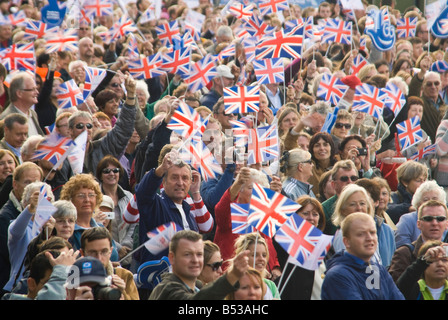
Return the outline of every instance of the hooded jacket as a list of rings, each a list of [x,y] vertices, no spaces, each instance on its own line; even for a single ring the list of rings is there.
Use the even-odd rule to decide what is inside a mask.
[[[327,262],[327,271],[322,286],[322,292],[321,294],[322,300],[404,300],[403,294],[399,291],[391,277],[385,268],[378,264],[369,264],[344,250],[337,253]]]

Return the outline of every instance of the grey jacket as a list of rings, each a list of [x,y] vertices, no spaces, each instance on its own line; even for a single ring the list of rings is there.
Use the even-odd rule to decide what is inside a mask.
[[[87,142],[90,144],[88,150],[85,155],[83,173],[95,173],[98,163],[107,155],[111,155],[118,159],[123,155],[134,130],[136,115],[136,107],[124,104],[121,110],[117,121],[112,129],[103,137],[98,140]]]

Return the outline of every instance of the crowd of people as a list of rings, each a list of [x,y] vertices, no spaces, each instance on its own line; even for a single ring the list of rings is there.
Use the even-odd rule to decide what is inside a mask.
[[[447,227],[448,153],[448,42],[431,34],[426,18],[416,5],[400,11],[393,2],[381,4],[380,8],[363,2],[364,10],[344,10],[339,1],[325,1],[313,8],[291,3],[278,11],[262,16],[257,5],[233,1],[260,17],[262,26],[278,32],[311,16],[316,27],[331,19],[347,20],[353,25],[351,44],[304,39],[299,58],[283,58],[283,82],[259,84],[253,62],[244,43],[244,17],[239,17],[224,4],[200,0],[192,8],[192,1],[163,0],[157,17],[143,19],[156,3],[148,0],[112,1],[114,13],[79,19],[75,25],[78,40],[76,48],[49,52],[44,36],[34,40],[35,71],[11,69],[11,64],[0,64],[0,286],[3,300],[81,300],[90,299],[155,300],[206,299],[229,300],[445,300],[448,287]],[[295,214],[332,239],[331,246],[315,270],[301,266],[272,236],[255,229],[235,234],[231,212],[234,205],[250,205],[255,183],[301,205]],[[204,19],[196,35],[189,59],[191,64],[209,55],[216,58],[216,76],[198,90],[192,90],[184,74],[164,72],[142,79],[132,74],[129,52],[135,39],[140,59],[168,52],[174,48],[159,36],[158,26],[176,21],[185,35],[193,15]],[[171,126],[175,112],[183,102],[207,121],[201,139],[222,170],[206,177],[180,155],[187,140]],[[415,35],[397,39],[392,49],[380,51],[367,33],[367,11],[388,8],[390,24],[396,25],[399,18],[417,18]],[[357,87],[365,83],[379,89],[393,83],[404,94],[405,102],[396,114],[385,106],[380,117],[352,108]],[[277,155],[272,159],[248,163],[248,148],[233,133],[237,120],[251,128],[277,127]],[[81,168],[75,167],[68,156],[56,165],[47,159],[36,157],[36,152],[51,134],[77,141],[87,132]],[[106,70],[105,76],[81,103],[62,108],[58,99],[58,86],[71,80],[82,90],[93,84],[86,80],[86,67]],[[258,112],[228,113],[224,88],[259,85]],[[4,18],[23,11],[28,20],[40,21],[45,2],[0,0],[0,9]],[[14,45],[28,43],[24,24],[16,25],[3,18],[0,27],[0,56]],[[397,123],[419,118],[423,137],[403,150],[397,138]],[[317,94],[325,73],[339,79],[348,89],[337,105]],[[101,36],[127,14],[138,28],[108,42]],[[175,230],[164,247],[153,251],[146,243],[157,236],[153,233],[169,223]],[[56,209],[49,219],[36,231],[37,210],[44,191],[46,200]],[[145,269],[158,266],[158,274],[154,279],[144,278]],[[367,64],[354,73],[355,58],[361,55]],[[433,144],[436,150],[418,158],[412,157]],[[333,126],[326,130],[328,114],[335,114]],[[57,1],[71,11],[74,2]],[[219,55],[234,44],[234,49],[228,56]],[[59,28],[68,27],[69,18]]]

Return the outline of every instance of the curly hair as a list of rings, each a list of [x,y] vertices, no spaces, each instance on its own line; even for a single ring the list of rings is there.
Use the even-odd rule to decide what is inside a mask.
[[[60,200],[65,200],[72,201],[73,197],[74,197],[76,192],[80,190],[81,188],[85,188],[93,190],[96,194],[96,205],[98,206],[101,204],[103,196],[100,187],[99,183],[96,181],[95,177],[91,174],[86,174],[83,173],[72,176],[66,184],[62,188],[60,196]]]

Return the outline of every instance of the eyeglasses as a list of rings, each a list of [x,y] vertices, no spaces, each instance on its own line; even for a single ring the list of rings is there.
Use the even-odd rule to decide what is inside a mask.
[[[100,251],[93,251],[95,250],[90,251],[86,251],[86,255],[88,256],[95,257],[101,256],[105,257],[109,255],[111,252],[111,250],[109,249],[104,249]]]
[[[429,87],[433,86],[432,85],[436,86],[436,87],[440,85],[440,82],[438,81],[430,82],[429,80],[427,83],[426,81],[426,86]]]
[[[88,129],[92,129],[93,127],[94,126],[90,123],[85,124],[83,123],[79,123],[75,125],[75,128],[78,129],[84,129],[85,126]]]
[[[311,164],[312,163],[312,159],[307,160],[300,163],[306,163]]]
[[[427,222],[432,222],[433,220],[437,220],[437,222],[442,222],[446,220],[447,219],[446,216],[422,216],[420,220]]]
[[[119,168],[109,169],[111,168],[106,168],[102,170],[102,173],[107,174],[109,174],[111,172],[115,173],[119,173],[120,169]]]
[[[89,194],[78,194],[74,197],[80,198],[78,199],[83,199],[83,200],[87,198],[91,199],[96,198],[96,194],[91,193]]]
[[[210,267],[211,267],[213,271],[217,271],[222,265],[223,264],[223,260],[210,264],[205,264]]]
[[[335,128],[342,129],[344,126],[347,129],[351,129],[352,125],[348,123],[335,123]]]
[[[34,91],[38,91],[38,87],[33,87],[35,88],[25,89],[19,89],[22,91],[26,91],[30,92]]]
[[[338,179],[342,182],[347,182],[349,179],[353,182],[357,181],[359,178],[360,177],[354,175],[352,176],[342,176]]]

